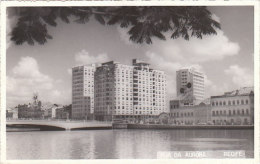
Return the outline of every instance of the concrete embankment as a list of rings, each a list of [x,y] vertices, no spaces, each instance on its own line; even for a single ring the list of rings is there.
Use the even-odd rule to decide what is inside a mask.
[[[254,126],[252,125],[168,125],[150,124],[120,124],[114,123],[113,125],[113,129],[254,129]]]

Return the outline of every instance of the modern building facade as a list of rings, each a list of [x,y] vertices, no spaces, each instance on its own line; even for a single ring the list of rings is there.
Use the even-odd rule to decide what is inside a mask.
[[[212,121],[214,124],[221,125],[250,125],[254,124],[254,92],[253,87],[247,87],[237,90],[233,91],[224,93],[224,95],[216,96],[211,96],[212,117]]]
[[[192,67],[188,68],[184,68],[177,71],[176,72],[176,80],[177,98],[180,100],[181,104],[179,105],[184,106],[188,106],[197,105],[204,100],[205,93],[204,80],[205,77],[203,73],[199,71]]]
[[[94,109],[94,79],[95,65],[91,65],[89,66],[79,66],[72,68],[72,119],[90,119],[93,117]]]
[[[154,70],[150,68],[148,63],[134,59],[132,66],[126,65],[111,61],[111,62],[104,63],[99,67],[96,68],[95,77],[95,103],[94,108],[95,118],[99,120],[109,120],[113,119],[112,116],[115,118],[134,118],[146,115],[153,116],[158,115],[163,112],[167,112],[166,101],[166,82],[165,75],[163,71]]]
[[[159,115],[159,114],[164,112],[168,112],[166,105],[166,77],[164,72],[162,71],[151,69],[149,64],[145,62],[135,59],[133,61],[133,94],[134,102],[133,100],[134,110],[134,115]]]
[[[113,61],[110,62],[104,63],[99,67],[96,68],[95,77],[95,107],[94,109],[95,119],[100,120],[111,120],[113,115],[133,115],[133,89],[132,91],[133,83],[133,66],[124,65]]]

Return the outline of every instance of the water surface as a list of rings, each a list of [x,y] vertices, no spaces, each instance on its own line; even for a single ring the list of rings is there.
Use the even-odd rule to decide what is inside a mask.
[[[157,151],[194,151],[201,150],[205,151],[210,150],[246,150],[246,157],[253,158],[254,140],[253,130],[129,130],[131,129],[125,130],[96,130],[74,131],[50,131],[16,132],[7,132],[7,159],[157,159]]]

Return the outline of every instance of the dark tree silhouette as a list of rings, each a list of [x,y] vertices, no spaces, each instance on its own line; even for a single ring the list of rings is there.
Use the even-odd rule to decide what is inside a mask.
[[[174,39],[181,37],[187,40],[192,37],[202,38],[203,35],[217,34],[216,28],[220,28],[220,24],[212,18],[212,14],[206,7],[188,6],[174,6],[176,7],[169,6],[165,7],[161,6],[142,6],[138,7],[134,6],[126,6],[122,7],[15,7],[7,9],[18,17],[17,23],[11,32],[11,40],[19,46],[25,42],[32,46],[36,41],[40,44],[44,44],[53,37],[48,34],[47,26],[57,26],[57,18],[69,24],[72,21],[83,24],[88,22],[91,17],[94,17],[97,21],[103,25],[112,25],[119,24],[121,28],[129,28],[128,34],[130,40],[136,43],[143,43],[152,44],[152,37],[156,37],[162,40],[166,40],[165,32],[169,31],[172,33],[171,38]]]

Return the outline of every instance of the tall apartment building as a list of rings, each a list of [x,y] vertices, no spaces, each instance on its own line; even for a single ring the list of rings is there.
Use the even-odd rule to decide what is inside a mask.
[[[200,102],[204,100],[205,93],[204,82],[204,74],[201,72],[200,72],[194,68],[190,67],[192,68],[184,68],[177,71],[176,72],[176,80],[177,96],[180,101],[181,101],[181,105],[188,106],[192,105],[196,105],[200,103]]]
[[[134,114],[137,115],[158,115],[163,112],[168,112],[166,105],[166,77],[163,71],[162,71],[151,69],[149,64],[139,60],[135,59],[133,59],[133,65],[134,69],[133,74],[133,82]]]
[[[95,68],[94,64],[89,66],[79,66],[72,68],[72,119],[87,119],[92,118],[94,110],[94,76]]]
[[[133,115],[133,88],[132,90],[133,84],[133,66],[124,65],[116,62],[111,61],[111,62],[104,63],[99,67],[97,67],[95,74],[95,113],[95,118],[99,120],[111,120],[113,115],[118,115],[122,116],[127,115]]]
[[[115,117],[133,117],[143,115],[157,115],[163,112],[167,112],[166,101],[166,80],[164,72],[156,70],[150,69],[149,64],[135,59],[134,58],[132,66],[125,65],[111,61],[111,62],[104,63],[99,67],[96,68],[95,77],[95,103],[94,108],[95,118],[101,120],[107,120],[112,119],[112,115]]]

